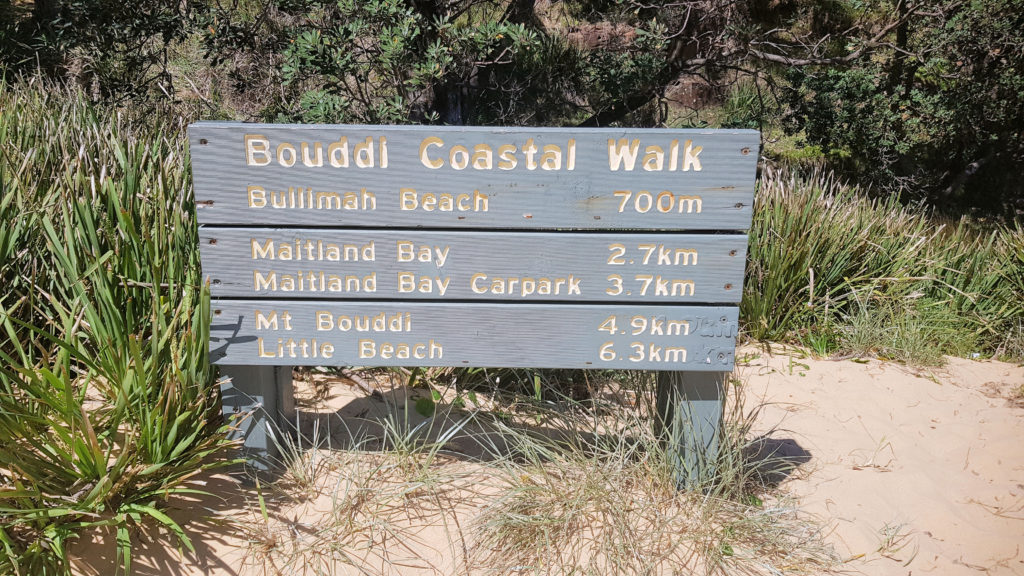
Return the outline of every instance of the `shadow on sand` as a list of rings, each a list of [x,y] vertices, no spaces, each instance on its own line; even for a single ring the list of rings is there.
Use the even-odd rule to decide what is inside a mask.
[[[415,409],[417,401],[430,396],[428,391],[399,385],[373,395],[353,391],[352,387],[331,386],[326,395],[312,400],[297,399],[296,412],[283,433],[278,433],[288,447],[372,452],[438,445],[437,455],[450,459],[479,463],[511,458],[517,460],[524,459],[523,444],[541,443],[587,453],[600,451],[602,446],[626,445],[632,448],[645,440],[637,439],[637,431],[624,428],[609,433],[593,424],[593,419],[558,417],[568,411],[581,410],[578,404],[545,404],[540,412],[534,403],[532,412],[550,413],[553,417],[527,418],[508,412],[458,409],[439,401],[432,416],[425,416]],[[195,478],[195,488],[209,494],[173,497],[169,516],[183,525],[196,550],[188,551],[166,530],[136,530],[132,532],[133,576],[175,575],[184,573],[183,560],[187,558],[190,573],[236,574],[236,568],[244,562],[244,544],[254,533],[238,523],[239,512],[257,508],[258,494],[250,471],[238,467]],[[750,477],[766,486],[776,486],[812,456],[793,439],[763,436],[752,439],[744,449],[744,461]],[[114,568],[117,564],[115,535],[110,531],[100,531],[88,542],[80,541],[73,546],[75,572],[82,575],[124,573]],[[602,397],[598,403],[626,402],[622,397],[611,395]],[[262,477],[263,492],[275,476],[274,472]],[[269,462],[271,469],[280,472],[283,461]],[[270,516],[276,515],[276,503],[267,501]],[[633,425],[651,424],[649,419],[638,419]],[[504,409],[515,411],[515,407],[503,405]]]

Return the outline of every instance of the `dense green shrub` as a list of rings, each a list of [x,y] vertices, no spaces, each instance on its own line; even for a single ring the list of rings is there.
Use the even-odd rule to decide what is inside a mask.
[[[0,419],[0,573],[42,575],[66,572],[68,542],[87,529],[106,526],[116,531],[120,558],[128,566],[133,528],[150,521],[163,525],[191,546],[181,529],[163,511],[169,496],[188,490],[187,479],[221,460],[212,457],[225,443],[208,357],[209,298],[200,280],[187,157],[183,155],[183,123],[152,118],[138,119],[89,105],[80,92],[39,82],[0,87],[0,223]]]
[[[283,0],[250,1],[248,10],[211,9],[203,42],[212,61],[225,67],[239,93],[253,94],[266,105],[258,113],[264,120],[388,124],[400,122],[485,125],[562,125],[574,122],[646,84],[662,65],[663,40],[656,34],[634,34],[635,38],[612,47],[583,47],[568,41],[564,33],[550,33],[533,5],[521,2],[465,0],[442,2]]]
[[[194,31],[194,14],[205,12],[203,0],[187,0],[172,2],[161,0],[136,0],[129,2],[106,0],[37,0],[32,5],[31,15],[8,9],[9,18],[0,25],[0,65],[22,73],[39,71],[76,80],[93,96],[107,100],[121,100],[148,94],[152,89],[170,96],[174,91],[169,66],[169,50]]]
[[[900,194],[906,202],[923,200],[957,214],[971,207],[1011,216],[1024,210],[1024,195],[1019,176],[1024,167],[1024,0],[988,0],[922,9],[894,32],[889,47],[875,51],[873,57],[842,65],[790,67],[785,71],[789,81],[790,131],[804,133],[809,143],[822,146],[840,170],[884,192]]]

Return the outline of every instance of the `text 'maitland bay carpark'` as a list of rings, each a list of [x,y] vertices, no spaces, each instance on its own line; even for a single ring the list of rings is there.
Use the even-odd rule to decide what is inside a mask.
[[[204,276],[210,280],[214,314],[210,341],[214,360],[223,364],[460,366],[641,369],[722,371],[731,369],[749,226],[758,144],[756,131],[320,126],[199,123],[190,132]]]

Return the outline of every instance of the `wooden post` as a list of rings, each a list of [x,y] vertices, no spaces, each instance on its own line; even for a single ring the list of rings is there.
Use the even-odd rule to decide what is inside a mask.
[[[222,394],[222,412],[227,420],[241,414],[252,413],[247,417],[237,422],[237,429],[229,435],[230,439],[243,439],[242,454],[256,471],[266,471],[271,469],[279,456],[279,451],[269,432],[271,426],[275,435],[288,430],[295,411],[291,366],[223,365],[220,368],[220,382]]]
[[[714,463],[717,457],[720,431],[722,423],[724,384],[729,372],[694,372],[660,371],[657,377],[657,405],[659,417],[655,422],[664,441],[677,485],[680,489],[696,489],[715,474]]]

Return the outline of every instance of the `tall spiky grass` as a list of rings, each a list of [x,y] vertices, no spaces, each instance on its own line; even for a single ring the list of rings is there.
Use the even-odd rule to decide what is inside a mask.
[[[817,339],[833,338],[832,349],[842,347],[842,327],[871,310],[876,318],[924,317],[927,344],[945,353],[960,353],[956,343],[965,342],[980,352],[996,353],[1010,328],[1024,319],[1022,291],[1021,227],[983,226],[966,218],[954,222],[936,216],[924,207],[904,207],[895,198],[871,200],[855,187],[844,184],[829,173],[800,174],[767,170],[761,178],[750,237],[749,262],[741,312],[748,334],[763,340],[799,339],[811,344]]]
[[[151,521],[163,525],[190,547],[186,533],[161,510],[169,495],[188,490],[188,478],[217,462],[212,457],[225,443],[218,424],[217,398],[208,363],[209,302],[200,281],[188,170],[181,143],[184,123],[153,118],[131,118],[128,114],[94,107],[74,89],[26,80],[0,86],[0,260],[0,560],[0,572],[37,575],[67,573],[67,543],[89,528],[107,526],[116,530],[119,556],[126,571],[130,568],[132,528]]]

